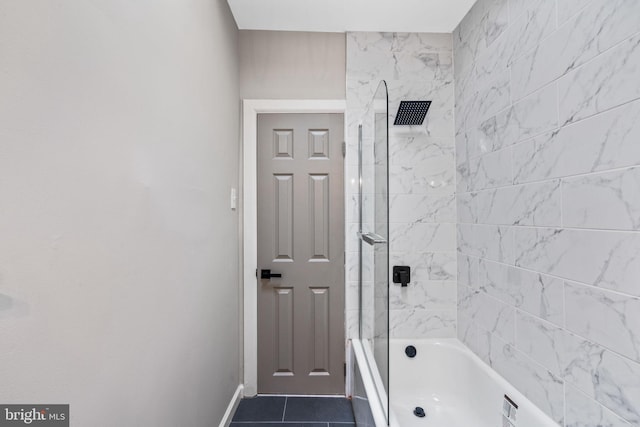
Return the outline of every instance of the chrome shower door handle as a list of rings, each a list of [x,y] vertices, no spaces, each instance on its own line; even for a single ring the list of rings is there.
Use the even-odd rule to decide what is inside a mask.
[[[376,244],[383,244],[387,243],[387,240],[383,237],[377,234],[373,233],[366,233],[358,232],[358,235],[361,240],[367,243],[372,246]]]

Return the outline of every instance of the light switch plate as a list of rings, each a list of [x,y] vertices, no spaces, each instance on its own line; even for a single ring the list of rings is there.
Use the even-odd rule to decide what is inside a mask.
[[[230,197],[230,206],[231,210],[236,210],[237,208],[237,193],[236,188],[231,188]]]

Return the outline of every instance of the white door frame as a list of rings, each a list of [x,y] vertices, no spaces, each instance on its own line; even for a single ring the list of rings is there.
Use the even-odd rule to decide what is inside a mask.
[[[243,392],[244,396],[253,396],[257,394],[258,351],[257,346],[257,294],[258,280],[256,276],[257,264],[257,115],[263,113],[338,113],[345,114],[346,106],[346,100],[258,100],[244,99],[243,104],[242,183],[243,187],[242,220],[243,288]],[[346,120],[345,122],[345,139],[346,137]]]

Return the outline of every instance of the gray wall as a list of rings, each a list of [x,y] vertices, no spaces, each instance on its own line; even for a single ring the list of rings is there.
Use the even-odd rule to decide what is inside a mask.
[[[639,425],[640,421],[640,195],[640,87],[637,80],[640,67],[640,2],[619,0],[570,1],[566,0],[506,1],[478,1],[454,33],[456,85],[456,140],[458,173],[459,337],[561,425],[580,427]]]
[[[239,112],[237,31],[225,0],[60,1],[34,0],[0,3],[0,233],[0,394],[3,403],[70,403],[73,426],[210,426],[218,423],[239,382],[238,217],[229,207],[229,190],[237,185]]]
[[[259,31],[248,31],[242,30],[239,37],[240,77],[240,94],[243,99],[345,99],[345,33],[322,33]]]

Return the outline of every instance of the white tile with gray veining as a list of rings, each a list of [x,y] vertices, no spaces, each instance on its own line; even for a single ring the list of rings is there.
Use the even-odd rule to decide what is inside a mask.
[[[640,146],[637,142],[640,137],[640,101],[635,101],[555,131],[521,143],[513,147],[514,169],[514,182],[521,183],[581,174],[628,166],[640,165]]]
[[[510,294],[514,304],[518,309],[559,326],[564,326],[565,313],[564,302],[564,284],[563,280],[547,275],[510,266],[507,272],[507,292]]]
[[[392,338],[413,338],[417,337],[432,338],[438,337],[443,338],[456,336],[456,308],[450,309],[433,309],[429,310],[417,309],[391,310],[389,318],[389,333]]]
[[[594,400],[588,397],[578,390],[567,384],[565,386],[565,398],[566,412],[565,427],[630,427],[631,425],[620,417]]]
[[[422,165],[423,163],[435,158],[453,158],[455,152],[454,148],[455,144],[453,138],[438,137],[430,136],[426,132],[422,133],[403,137],[395,137],[392,144],[389,147],[389,164],[392,165],[406,166],[408,164],[414,163]]]
[[[629,358],[640,362],[640,298],[632,298],[628,296],[572,282],[565,282],[565,297],[566,325],[567,329],[600,344]]]
[[[468,286],[473,287],[477,286],[478,282],[478,276],[479,258],[458,254],[457,263],[457,279],[458,283]]]
[[[394,73],[381,76],[390,81],[398,81],[399,83],[391,87],[389,93],[392,99],[401,99],[408,94],[406,89],[413,89],[418,96],[435,92],[439,94],[434,97],[435,101],[434,106],[440,107],[453,102],[453,92],[446,87],[453,84],[453,59],[452,52],[430,52],[425,49],[418,48],[418,51],[412,50],[401,50],[392,53],[395,63]],[[419,36],[414,34],[414,40],[420,40]]]
[[[633,295],[640,296],[640,287],[637,280],[640,275],[640,233],[599,231],[549,228],[537,228],[521,227],[515,229],[515,265],[521,267],[572,280]]]
[[[351,338],[359,338],[359,322],[360,314],[359,310],[347,310],[345,315],[346,331],[347,336]]]
[[[395,223],[437,223],[444,222],[455,223],[456,217],[455,195],[451,194],[391,194],[389,204],[389,221]]]
[[[479,351],[478,346],[478,336],[477,327],[475,323],[469,318],[465,316],[458,313],[457,320],[457,338],[473,351],[474,353],[478,354]]]
[[[491,366],[517,388],[536,405],[562,426],[564,418],[564,398],[563,393],[564,385],[562,380],[523,353],[494,335],[491,338],[490,356]]]
[[[457,304],[460,311],[460,315],[468,317],[468,319],[473,320],[477,312],[479,290],[463,284],[458,283],[457,288],[458,288],[457,297]]]
[[[505,341],[511,344],[515,343],[515,314],[516,310],[511,306],[502,302],[495,298],[481,291],[476,295],[475,313],[470,314],[472,317],[483,330],[490,332]]]
[[[390,246],[391,250],[396,252],[409,251],[415,250],[419,248],[424,251],[435,252],[455,252],[456,248],[456,225],[453,223],[437,223],[435,224],[414,222],[416,223],[389,223],[389,230],[390,236],[393,236]]]
[[[475,128],[471,146],[476,145],[476,149],[470,146],[469,151],[484,153],[495,151],[523,140],[556,128],[558,123],[557,108],[557,93],[555,84],[547,86],[523,99],[509,108],[482,122]]]
[[[640,66],[640,34],[639,34],[617,45],[583,66],[567,74],[558,81],[559,111],[560,123],[565,124],[577,121],[634,100],[640,98],[640,87],[637,83],[637,77]],[[586,88],[594,88],[587,91]]]
[[[564,212],[564,226],[569,227],[628,230],[640,230],[640,168],[630,168],[613,172],[597,173],[564,180],[562,189]]]
[[[426,193],[449,194],[454,194],[455,176],[455,161],[453,155],[431,158],[422,165],[418,164],[392,165],[389,166],[389,191],[393,194],[422,194]]]
[[[544,367],[556,376],[561,378],[563,355],[564,355],[563,346],[564,331],[559,327],[530,315],[519,311],[516,317],[516,348]]]
[[[472,7],[468,13],[463,19],[453,33],[453,48],[456,77],[470,66],[484,49],[486,49],[486,44],[483,37],[484,33],[481,23],[485,13],[484,1],[478,1]]]
[[[470,96],[472,96],[479,85],[477,85],[477,79],[476,68],[475,65],[458,74],[454,77],[455,89],[455,102],[457,106],[460,106],[468,101]],[[456,70],[458,65],[459,64],[454,63]],[[455,127],[460,128],[461,123]],[[455,120],[459,120],[458,116]]]
[[[458,224],[457,229],[457,237],[458,251],[465,254],[505,263],[513,263],[513,227],[478,224]]]
[[[511,153],[510,148],[495,151],[469,161],[469,165],[470,169],[469,173],[470,185],[470,190],[482,190],[511,185],[513,182],[513,175]]]
[[[477,211],[475,198],[477,194],[475,193],[458,193],[456,199],[456,211],[459,223],[474,223],[477,221],[476,214]]]
[[[476,344],[477,350],[475,350],[476,354],[487,364],[491,367],[491,354],[492,342],[500,340],[496,336],[494,341],[493,336],[490,332],[485,331],[478,327],[477,330],[477,342]],[[504,343],[504,341],[500,341]]]
[[[567,384],[579,390],[617,414],[634,425],[640,424],[640,365],[600,346],[570,333],[566,333],[563,340],[564,346],[563,374]]]
[[[488,224],[528,225],[539,226],[561,226],[561,203],[560,180],[539,183],[529,184],[521,186],[512,186],[478,192],[477,200],[478,214],[478,222]]]
[[[562,280],[517,268],[503,264],[480,259],[478,266],[477,286],[488,294],[504,302],[528,313],[559,325],[564,325],[563,284]]]
[[[495,298],[510,305],[515,305],[512,297],[508,290],[508,285],[507,278],[509,265],[488,261],[484,259],[480,259],[478,263],[478,269],[477,284],[482,291]]]
[[[484,37],[487,46],[490,46],[505,30],[508,26],[509,20],[509,0],[491,0],[487,9],[483,20],[484,28]]]
[[[359,194],[347,194],[347,206],[346,221],[352,223],[359,223]],[[374,195],[370,193],[363,193],[362,200],[364,208],[362,214],[362,219],[364,223],[372,223],[374,219],[374,211],[372,208],[374,201]]]
[[[514,227],[479,224],[473,226],[474,232],[474,245],[477,250],[478,256],[489,260],[511,264],[513,263],[513,235]]]
[[[345,240],[345,252],[357,252],[359,247],[359,236],[358,238],[359,223],[355,222],[350,222],[346,224],[346,228],[345,233],[346,233]]]
[[[438,280],[449,281],[456,280],[457,270],[457,257],[455,252],[438,252],[434,253],[429,253],[425,254],[425,260],[427,264],[429,280]]]
[[[557,0],[558,14],[558,24],[561,26],[568,20],[574,16],[578,13],[585,7],[589,5],[593,0]]]
[[[575,69],[596,56],[637,33],[640,26],[640,3],[633,0],[595,0],[589,4],[551,36],[542,41],[538,48],[513,64],[512,82],[514,99],[519,99],[525,95]],[[559,0],[559,6],[567,2]]]
[[[515,22],[519,19],[524,15],[531,15],[535,13],[542,6],[549,3],[555,0],[509,0],[509,16],[510,22]],[[588,0],[581,0],[586,1]]]
[[[472,224],[465,224],[457,223],[457,251],[466,255],[476,256],[476,257],[480,256],[480,252],[476,244],[475,231],[475,226]]]
[[[468,160],[461,163],[456,164],[456,190],[458,194],[463,193],[470,191],[472,184],[473,184],[470,179],[470,164]]]
[[[457,210],[458,337],[559,424],[574,427],[640,425],[638,414],[640,310],[640,143],[640,2],[629,0],[479,0],[454,33],[455,127]]]
[[[491,60],[496,62],[503,66],[510,65],[520,57],[533,49],[546,37],[556,29],[556,4],[555,0],[534,0],[523,3],[522,11],[515,10],[509,26],[499,38],[495,42],[492,46],[492,51]]]
[[[479,90],[475,96],[476,102],[472,110],[466,119],[468,123],[475,123],[490,117],[509,106],[511,98],[510,87],[510,74],[509,70],[505,70],[495,77],[484,87]]]
[[[346,260],[347,272],[346,276],[348,281],[358,281],[359,277],[359,252],[347,252],[346,255]],[[362,272],[364,281],[372,281],[373,279],[372,263],[371,261],[372,257],[370,252],[367,254],[363,254],[363,267]],[[365,246],[368,245],[363,245],[364,250],[366,250]]]
[[[441,309],[455,310],[456,306],[456,299],[457,291],[455,282],[438,281],[418,282],[412,280],[405,288],[398,284],[391,284],[389,290],[390,306],[394,309],[409,309],[413,308],[426,310]]]
[[[451,110],[440,111],[434,110],[430,110],[425,119],[423,125],[425,128],[428,135],[433,137],[446,138],[450,138],[455,137],[454,116],[454,112],[452,108]]]
[[[583,391],[593,399],[596,394],[595,389],[599,386],[597,376],[597,370],[602,360],[605,349],[603,347],[565,330],[562,337],[563,347],[561,366],[562,372],[562,376],[566,383]]]
[[[359,305],[359,281],[349,281],[346,283],[345,296],[345,304],[346,310],[357,310]]]
[[[456,105],[455,122],[455,136],[462,134],[471,129],[475,129],[472,127],[477,123],[473,120],[478,118],[475,110],[478,102],[477,95],[477,91],[469,95],[468,99],[464,101],[461,105]],[[474,148],[470,146],[466,149],[469,151]],[[470,138],[470,132],[468,132],[468,138]]]

